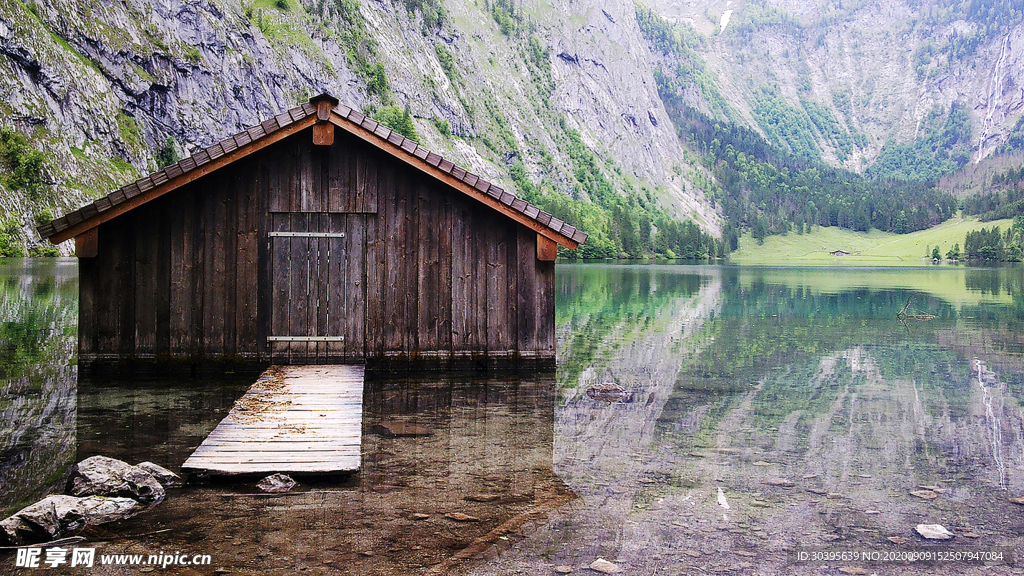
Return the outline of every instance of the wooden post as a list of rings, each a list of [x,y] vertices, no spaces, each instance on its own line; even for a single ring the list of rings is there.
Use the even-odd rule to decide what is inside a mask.
[[[76,236],[75,237],[75,253],[78,258],[92,258],[98,256],[98,227],[94,227]]]
[[[334,142],[334,125],[329,122],[332,110],[340,103],[337,99],[325,93],[311,98],[309,102],[316,106],[317,116],[317,122],[313,127],[313,141],[314,145],[323,146],[331,146]]]
[[[557,243],[554,241],[540,234],[537,234],[537,259],[543,261],[555,261],[557,257]]]
[[[323,122],[313,125],[313,144],[319,146],[331,146],[334,142],[334,124],[327,122]]]

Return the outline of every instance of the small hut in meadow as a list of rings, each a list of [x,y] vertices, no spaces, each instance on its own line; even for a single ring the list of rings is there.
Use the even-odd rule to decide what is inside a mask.
[[[473,368],[503,366],[554,366],[554,263],[558,245],[575,250],[587,235],[324,94],[38,228],[54,244],[73,238],[80,268],[79,363],[85,371],[105,365],[176,363],[193,369],[261,363],[355,363],[398,368]]]

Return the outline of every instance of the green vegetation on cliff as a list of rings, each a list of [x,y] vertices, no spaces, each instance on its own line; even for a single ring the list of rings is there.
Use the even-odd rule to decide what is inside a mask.
[[[668,100],[666,106],[681,138],[700,153],[702,163],[715,177],[724,192],[721,205],[730,223],[738,229],[750,230],[758,241],[772,234],[803,233],[815,226],[834,226],[856,231],[875,229],[902,234],[924,229],[946,220],[956,211],[957,203],[952,196],[927,183],[873,180],[802,157],[796,157],[766,142],[754,131],[733,125],[716,122],[676,100]]]
[[[30,199],[38,199],[44,184],[43,179],[44,157],[42,153],[31,146],[26,137],[9,128],[1,128],[0,133],[0,181],[6,188],[24,192]]]
[[[511,174],[524,199],[587,232],[589,237],[585,245],[574,252],[563,253],[566,258],[640,258],[654,256],[700,260],[723,257],[727,251],[722,241],[712,237],[691,221],[682,222],[672,217],[658,204],[650,190],[639,191],[624,179],[621,190],[602,170],[599,159],[583,142],[578,132],[563,126],[568,140],[564,148],[568,152],[574,167],[575,189],[572,197],[556,192],[548,183],[537,187],[527,178],[523,163],[514,164]]]
[[[955,102],[946,114],[942,109],[932,110],[923,121],[920,129],[921,135],[915,141],[899,144],[892,142],[887,143],[876,161],[867,171],[867,176],[920,182],[933,181],[964,166],[969,161],[972,150],[970,119],[964,106]]]

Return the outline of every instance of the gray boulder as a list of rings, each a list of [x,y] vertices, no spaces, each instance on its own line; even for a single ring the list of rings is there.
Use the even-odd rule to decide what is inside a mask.
[[[84,511],[87,525],[101,524],[129,518],[144,511],[147,507],[130,498],[91,496],[80,499],[79,505]]]
[[[182,480],[180,476],[165,468],[151,462],[146,461],[138,464],[136,466],[148,472],[166,489],[182,485]]]
[[[165,498],[165,489],[153,474],[144,468],[128,464],[122,461],[102,456],[93,456],[75,465],[72,469],[66,487],[66,492],[75,496],[102,496],[130,498],[146,505],[157,503]]]
[[[86,525],[85,512],[79,504],[80,498],[62,495],[48,497],[26,507],[0,522],[0,538],[7,540],[10,545],[24,545],[51,541],[78,530]]]
[[[0,522],[0,541],[8,545],[25,545],[49,542],[73,534],[87,525],[94,525],[128,518],[146,509],[135,500],[128,498],[111,498],[95,496],[81,497],[62,495],[53,495],[27,507]]]

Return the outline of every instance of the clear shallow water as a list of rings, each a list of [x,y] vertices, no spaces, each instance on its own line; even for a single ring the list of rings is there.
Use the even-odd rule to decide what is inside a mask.
[[[508,377],[375,379],[367,382],[362,472],[353,478],[307,481],[300,496],[252,498],[252,482],[189,486],[143,516],[86,533],[102,551],[190,550],[214,555],[214,566],[246,573],[403,574],[409,573],[544,574],[561,564],[583,572],[598,556],[615,562],[628,574],[820,574],[823,567],[790,564],[786,552],[797,547],[854,547],[893,552],[924,544],[912,531],[917,523],[940,523],[957,535],[951,543],[978,549],[1022,544],[1024,509],[1007,500],[1024,494],[1024,332],[1024,276],[1021,269],[827,269],[587,265],[558,267],[557,278],[558,373]],[[21,262],[5,265],[4,350],[37,350],[5,354],[0,502],[9,512],[55,487],[71,462],[95,454],[157,462],[176,469],[250,382],[249,377],[157,382],[76,382],[72,360],[75,281],[73,264]],[[895,574],[1013,573],[1010,567],[893,566],[831,562],[824,573],[850,567]],[[626,390],[626,401],[609,403],[588,397],[587,388],[611,383]],[[391,420],[417,424],[430,430],[425,437],[393,437],[386,432]],[[469,513],[480,521],[460,523],[444,517],[447,512]],[[909,494],[923,485],[938,488],[930,501]],[[43,458],[10,456],[48,451]],[[0,556],[0,572],[13,564]]]

